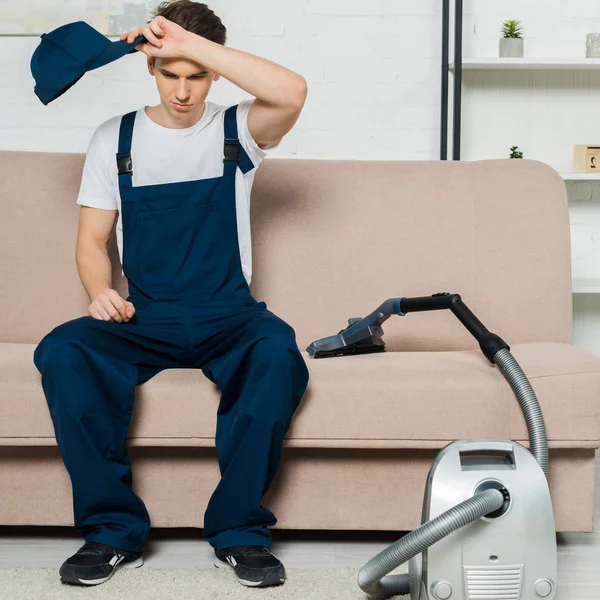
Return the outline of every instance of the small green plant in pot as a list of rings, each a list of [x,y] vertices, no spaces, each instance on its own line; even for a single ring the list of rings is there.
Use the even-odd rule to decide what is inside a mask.
[[[520,58],[523,57],[523,48],[522,27],[520,21],[516,20],[507,20],[503,23],[502,30],[503,37],[500,40],[500,57]]]
[[[513,159],[522,159],[523,157],[523,152],[518,150],[518,146],[512,146],[510,150],[511,150],[511,153],[509,158]]]

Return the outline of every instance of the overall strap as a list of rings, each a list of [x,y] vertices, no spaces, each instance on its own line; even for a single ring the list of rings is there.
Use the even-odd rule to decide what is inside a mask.
[[[230,106],[225,112],[224,121],[224,176],[234,176],[238,164],[243,174],[246,173],[255,167],[248,155],[239,141],[238,134],[236,113],[238,105]]]
[[[131,149],[134,123],[136,114],[136,110],[124,115],[121,120],[119,132],[118,149],[116,156],[118,175],[119,187],[132,187],[132,170]]]

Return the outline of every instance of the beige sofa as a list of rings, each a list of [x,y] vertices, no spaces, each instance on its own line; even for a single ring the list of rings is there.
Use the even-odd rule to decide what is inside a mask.
[[[473,337],[449,311],[393,316],[383,324],[388,353],[315,360],[304,352],[310,342],[343,329],[350,317],[365,316],[390,297],[430,295],[442,291],[458,293],[481,321],[508,342],[534,388],[544,411],[550,446],[550,484],[558,531],[593,530],[594,454],[600,443],[600,358],[573,346],[569,216],[564,182],[545,164],[524,160],[468,162],[366,162],[268,159],[258,170],[252,197],[253,295],[293,326],[311,374],[310,384],[287,437],[281,468],[263,503],[279,517],[278,529],[410,530],[419,524],[426,474],[437,451],[456,438],[510,438],[526,444],[527,430],[517,402],[501,373],[485,359]],[[88,298],[79,280],[74,258],[78,211],[76,200],[85,155],[0,151],[0,199],[2,210],[0,245],[0,525],[72,525],[71,484],[56,447],[53,429],[32,354],[36,344],[53,326],[87,313]],[[202,527],[205,506],[219,479],[214,443],[218,389],[197,370],[166,370],[138,388],[129,442],[136,490],[146,502],[154,527]],[[111,242],[115,286],[126,296],[114,236]]]

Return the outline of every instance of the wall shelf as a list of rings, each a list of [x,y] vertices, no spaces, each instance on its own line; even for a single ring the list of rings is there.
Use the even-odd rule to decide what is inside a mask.
[[[600,293],[600,278],[572,278],[572,293]]]
[[[566,181],[600,181],[600,173],[596,174],[592,173],[561,173],[562,178]]]
[[[465,58],[462,61],[462,69],[465,70],[600,70],[600,59],[591,59],[565,58],[563,59],[549,58]],[[454,62],[449,65],[449,70],[454,71],[455,67]]]

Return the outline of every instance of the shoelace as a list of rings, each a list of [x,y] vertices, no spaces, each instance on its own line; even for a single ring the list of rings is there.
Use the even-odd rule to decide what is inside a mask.
[[[112,551],[116,554],[121,555],[121,553],[104,544],[97,542],[86,542],[79,551],[80,554],[95,555],[99,555],[108,551]]]
[[[244,546],[236,546],[235,548],[242,554],[247,556],[258,555],[271,555],[270,550],[266,547]]]
[[[247,549],[247,553],[254,556],[254,555],[265,556],[269,556],[271,555],[271,551],[267,548],[263,546],[264,547],[254,547]]]

